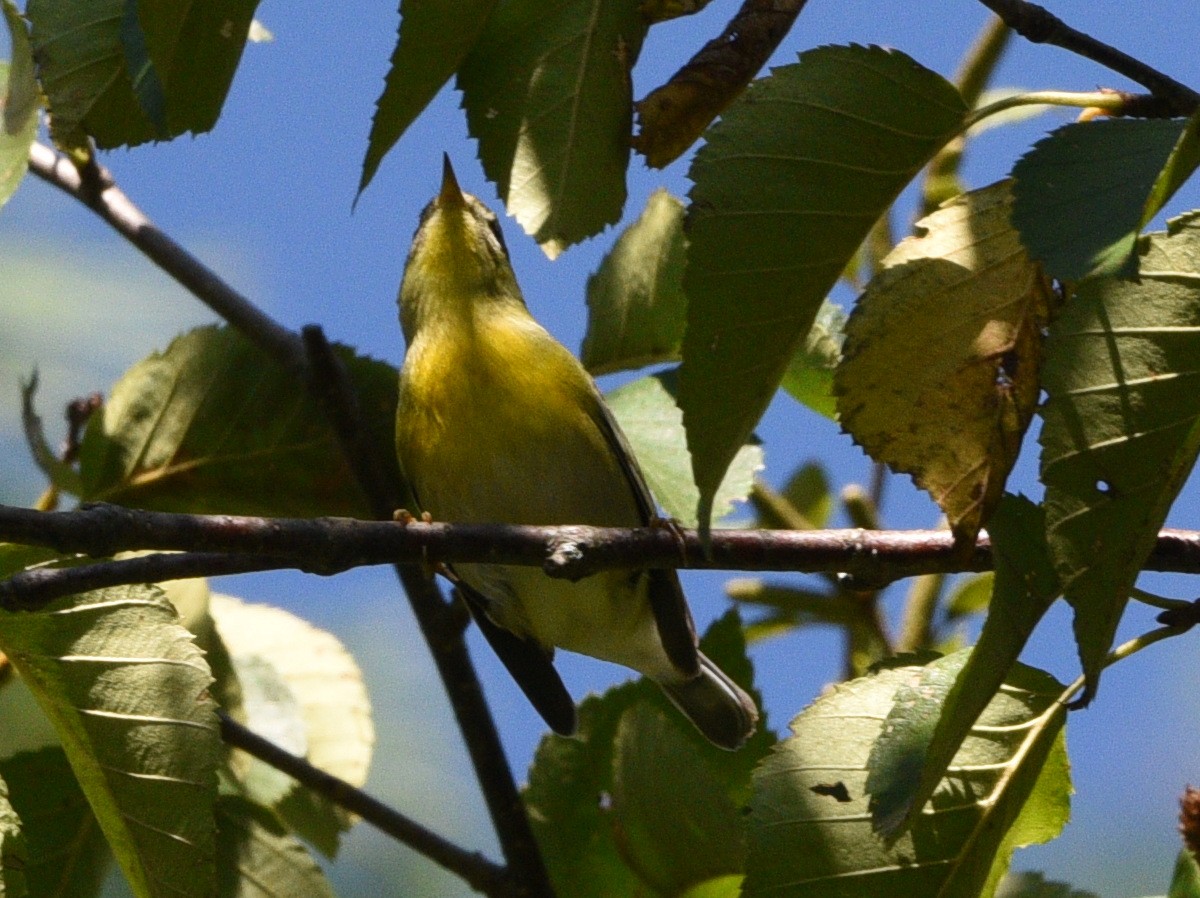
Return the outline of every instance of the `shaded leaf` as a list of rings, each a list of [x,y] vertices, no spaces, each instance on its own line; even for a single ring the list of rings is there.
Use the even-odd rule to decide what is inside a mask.
[[[615,736],[613,767],[612,815],[625,849],[627,862],[659,893],[673,896],[719,876],[740,875],[743,869],[746,849],[739,808],[728,795],[724,784],[677,721],[678,715],[641,702],[622,713]]]
[[[769,582],[756,578],[739,578],[728,581],[725,586],[726,593],[734,601],[772,608],[785,613],[793,626],[812,624],[827,624],[846,627],[862,613],[843,599],[822,592]]]
[[[206,691],[211,679],[203,658],[160,590],[142,585],[98,590],[56,601],[37,612],[0,614],[0,646],[55,725],[70,763],[136,898],[210,895],[213,881],[213,804],[216,793],[215,770],[221,751],[213,704]]]
[[[50,105],[52,136],[65,149],[85,148],[88,134],[104,149],[211,130],[218,117],[243,50],[257,0],[210,0],[180,4],[163,0],[30,0],[27,10],[42,83]]]
[[[738,752],[725,752],[709,744],[670,704],[655,684],[643,679],[586,699],[579,707],[579,730],[575,737],[546,736],[537,749],[524,796],[531,821],[558,894],[581,898],[610,898],[615,895],[651,894],[651,885],[632,861],[631,851],[654,856],[660,870],[678,863],[677,869],[696,869],[688,855],[704,844],[708,818],[700,816],[702,808],[724,807],[724,801],[706,793],[714,787],[735,807],[741,807],[748,797],[752,769],[775,740],[761,719],[759,731]],[[655,772],[627,770],[640,747],[652,752],[638,728],[645,722],[661,735],[664,727],[671,730],[670,742],[682,751],[681,761],[673,761],[673,776],[686,777],[694,762],[704,765],[699,769],[708,784],[703,795],[686,793],[701,804],[679,807],[678,814],[690,815],[694,823],[665,844],[628,846],[624,811],[636,815],[628,821],[636,829],[654,822],[645,821],[642,788],[658,788],[642,782],[636,787],[631,775],[639,780]],[[737,616],[731,613],[714,623],[700,644],[704,652],[753,696],[751,669]],[[612,800],[619,753],[625,753],[621,803]],[[620,726],[621,745],[615,744]]]
[[[686,527],[695,527],[698,493],[694,484],[681,414],[675,400],[676,382],[674,370],[640,378],[607,394],[606,401],[628,439],[653,494],[668,516]],[[734,510],[735,503],[744,501],[749,493],[756,473],[763,468],[763,450],[756,441],[744,445],[728,470],[714,501],[714,516],[719,519]]]
[[[159,510],[300,517],[323,514],[370,517],[369,509],[320,408],[297,385],[293,374],[270,360],[231,328],[203,327],[177,338],[165,352],[153,355],[134,366],[118,381],[101,413],[91,416],[79,457],[85,501],[107,501]],[[357,388],[364,419],[371,427],[379,458],[394,459],[392,427],[396,401],[395,368],[354,355],[343,349],[338,352]]]
[[[655,168],[665,167],[689,148],[716,117],[740,95],[750,81],[767,61],[791,27],[807,0],[745,0],[718,37],[710,41],[665,83],[635,105],[640,127],[632,142],[634,148],[645,156],[648,165]]]
[[[686,302],[683,292],[683,271],[687,247],[683,232],[683,203],[661,188],[652,194],[640,217],[622,233],[587,284],[588,324],[581,351],[581,361],[592,374],[601,374],[663,362],[678,361],[684,330]]]
[[[218,830],[217,847],[218,869],[216,898],[290,898],[297,895],[306,898],[334,898],[335,893],[321,869],[308,852],[269,812],[237,796],[223,795],[217,800],[216,815]]]
[[[780,385],[794,399],[831,420],[838,420],[837,406],[834,394],[834,373],[841,359],[845,336],[846,316],[840,306],[825,300],[802,346],[793,357],[785,371]]]
[[[212,617],[221,640],[231,658],[243,688],[247,726],[323,770],[359,787],[365,783],[374,744],[374,728],[367,694],[358,665],[336,637],[279,608],[243,602],[233,597],[215,594],[211,598]],[[250,796],[273,807],[289,825],[328,855],[336,854],[338,833],[351,825],[353,817],[325,800],[309,794],[291,779],[252,760],[241,778],[250,786]]]
[[[879,760],[901,775],[911,775],[915,768],[898,744],[881,759],[871,749],[886,725],[894,725],[905,711],[901,696],[917,697],[926,668],[903,665],[840,685],[805,710],[792,724],[794,736],[780,743],[756,772],[748,826],[749,856],[743,895],[820,897],[825,895],[896,894],[978,897],[1005,835],[1036,786],[1066,793],[1068,782],[1038,783],[1048,756],[1060,757],[1064,749],[1060,736],[1066,711],[1057,701],[1062,688],[1045,675],[1026,667],[991,704],[980,723],[987,726],[963,745],[948,776],[933,797],[932,813],[920,815],[911,831],[889,845],[878,839],[871,826],[866,789],[869,764]],[[937,712],[920,701],[911,709],[914,716]],[[849,799],[826,787],[840,783]]]
[[[950,84],[898,52],[853,46],[819,48],[802,54],[799,64],[779,68],[755,83],[710,131],[690,170],[693,186],[687,226],[689,251],[684,283],[689,306],[679,395],[701,498],[700,521],[707,527],[712,499],[728,465],[763,412],[814,321],[824,298],[881,214],[940,145],[956,131],[967,110]]]
[[[1012,222],[1032,258],[1043,263],[1049,276],[1070,282],[1096,274],[1132,275],[1136,270],[1134,251],[1138,232],[1145,222],[1147,202],[1184,129],[1183,121],[1121,118],[1066,125],[1042,140],[1014,166]]]
[[[21,386],[22,412],[22,423],[28,448],[33,459],[52,486],[63,491],[78,494],[82,487],[79,474],[73,466],[60,459],[47,441],[41,418],[35,409],[34,402],[39,380],[37,372],[35,371]]]
[[[35,76],[31,44],[25,23],[12,0],[3,0],[2,9],[10,40],[11,59],[8,63],[0,62],[0,206],[4,205],[16,190],[27,171],[29,150],[37,134],[40,95]]]
[[[756,483],[756,488],[751,494],[751,500],[759,516],[758,526],[769,529],[821,529],[827,524],[835,506],[835,502],[825,470],[819,463],[811,462],[802,465],[793,473],[781,492],[777,493],[761,482]]]
[[[1005,496],[988,527],[996,565],[988,614],[978,641],[962,668],[951,677],[921,684],[931,700],[940,703],[940,713],[933,728],[925,731],[923,741],[909,745],[918,766],[912,777],[895,781],[891,807],[886,809],[889,819],[883,820],[884,809],[880,809],[880,829],[891,835],[910,823],[933,794],[970,731],[1006,679],[1036,625],[1060,591],[1046,545],[1043,510],[1023,497]]]
[[[632,98],[629,71],[638,56],[647,27],[634,0],[508,0],[498,6],[457,74],[470,132],[479,142],[479,155],[488,178],[495,182],[507,209],[552,259],[570,245],[595,234],[619,218],[626,198],[625,173],[628,164]]]
[[[360,193],[368,186],[385,154],[393,147],[410,125],[446,83],[478,39],[495,5],[497,0],[401,0],[399,33],[382,93],[377,102],[363,165],[359,188]]]
[[[1193,273],[1200,269],[1200,218],[1194,215],[1170,223],[1166,234],[1154,234],[1140,244],[1139,282],[1096,278],[1083,283],[1050,330],[1043,380],[1049,397],[1043,408],[1041,476],[1046,486],[1045,505],[1048,544],[1066,597],[1075,610],[1075,634],[1088,686],[1081,701],[1090,701],[1132,586],[1177,493],[1193,468],[1200,445],[1200,412],[1195,401],[1197,377],[1200,373],[1200,287]]]
[[[1007,181],[957,197],[917,224],[919,235],[905,240],[888,256],[850,317],[843,360],[835,379],[842,425],[873,458],[911,476],[945,511],[958,542],[971,544],[1000,498],[1037,403],[1042,332],[1054,295],[1038,268],[1029,261],[1009,220],[1011,198]]]
[[[28,843],[27,858],[24,870],[34,896],[91,896],[98,895],[112,858],[102,832],[63,750],[59,748],[46,748],[33,752],[23,752],[0,761],[0,774],[11,787],[13,806],[24,822],[24,833]]]

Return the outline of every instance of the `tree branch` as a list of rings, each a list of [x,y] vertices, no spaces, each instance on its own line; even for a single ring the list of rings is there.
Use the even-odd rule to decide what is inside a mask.
[[[856,589],[876,588],[896,580],[922,574],[982,571],[993,569],[990,541],[984,533],[969,550],[956,545],[945,530],[714,530],[708,552],[696,531],[658,527],[634,528],[377,522],[340,518],[294,519],[162,513],[96,503],[68,512],[45,512],[0,505],[0,541],[49,547],[65,554],[80,553],[98,557],[133,549],[206,553],[188,556],[160,555],[90,566],[96,568],[118,566],[147,579],[124,579],[116,582],[145,582],[182,577],[287,568],[326,576],[360,566],[400,562],[410,567],[442,562],[497,563],[541,567],[551,576],[574,580],[606,569],[662,568],[835,573],[852,577]],[[1164,528],[1143,569],[1200,574],[1200,532]],[[42,588],[56,577],[72,578],[87,568],[41,569],[14,576],[0,586],[0,593],[11,597],[28,588]],[[446,605],[440,605],[449,629],[458,629]]]
[[[398,489],[381,492],[383,480],[376,476],[386,468],[366,445],[356,403],[339,405],[354,393],[336,360],[319,333],[302,338],[273,320],[157,228],[115,184],[110,174],[96,163],[81,170],[44,145],[36,143],[30,148],[29,169],[37,176],[85,204],[150,259],[277,361],[293,370],[324,409],[341,442],[343,451],[377,517],[390,518]],[[435,585],[418,567],[397,567],[397,572],[431,652],[458,722],[503,851],[514,879],[531,898],[554,896],[547,872],[461,632]]]
[[[1168,103],[1170,113],[1177,116],[1191,115],[1200,105],[1200,94],[1157,70],[1119,50],[1069,26],[1043,7],[1025,0],[980,0],[1017,33],[1034,43],[1046,43],[1057,46],[1092,60],[1142,85],[1155,95]]]
[[[459,876],[477,891],[493,896],[502,896],[514,894],[507,870],[475,852],[470,852],[440,836],[343,780],[314,766],[304,759],[288,752],[233,720],[223,712],[218,712],[221,736],[227,744],[240,749],[294,778],[303,785],[341,807],[360,816],[377,828]]]

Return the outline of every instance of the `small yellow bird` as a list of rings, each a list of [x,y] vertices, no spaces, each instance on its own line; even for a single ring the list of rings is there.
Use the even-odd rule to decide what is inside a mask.
[[[646,526],[655,514],[653,500],[628,446],[587,371],[529,313],[514,275],[496,216],[474,197],[462,193],[446,157],[441,190],[422,213],[407,261],[399,297],[400,321],[408,345],[401,374],[396,430],[398,457],[422,510],[438,520],[463,523],[570,524],[622,527]],[[567,735],[575,730],[575,707],[551,663],[554,646],[621,664],[654,679],[707,739],[722,748],[737,749],[754,731],[758,715],[752,699],[698,650],[694,626],[674,570],[606,571],[576,582],[550,578],[537,568],[494,564],[457,564],[453,571],[482,632],[551,728]]]

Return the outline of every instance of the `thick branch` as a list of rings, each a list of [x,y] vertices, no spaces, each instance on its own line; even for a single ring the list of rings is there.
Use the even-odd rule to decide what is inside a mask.
[[[617,528],[376,522],[339,518],[301,519],[191,515],[143,511],[102,504],[65,512],[42,512],[0,505],[0,540],[95,556],[136,549],[171,550],[239,556],[237,564],[227,569],[203,570],[203,556],[172,562],[172,556],[153,556],[162,567],[154,571],[149,558],[141,560],[150,579],[288,568],[326,575],[361,566],[388,563],[487,562],[541,567],[551,576],[574,579],[606,569],[654,567],[756,571],[829,572],[853,576],[857,588],[869,588],[920,574],[991,570],[993,563],[989,541],[985,534],[969,549],[956,546],[949,531],[813,530],[715,530],[708,552],[695,531],[658,527],[627,529]],[[1200,532],[1165,529],[1145,565],[1146,570],[1200,573]],[[40,582],[64,571],[42,570]]]
[[[1169,104],[1171,113],[1178,116],[1191,115],[1200,105],[1200,94],[1131,56],[1067,25],[1060,19],[1041,6],[1021,0],[980,0],[1018,34],[1033,42],[1052,44],[1092,60],[1140,84]]]
[[[506,870],[477,853],[468,851],[436,834],[345,781],[313,766],[304,759],[293,755],[220,712],[220,732],[223,740],[296,779],[303,785],[341,807],[360,816],[377,828],[459,876],[479,892],[495,896],[512,894],[511,884]]]

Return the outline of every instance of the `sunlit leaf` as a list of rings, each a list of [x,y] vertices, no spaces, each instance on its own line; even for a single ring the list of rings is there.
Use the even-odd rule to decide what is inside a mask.
[[[382,93],[377,101],[358,191],[365,190],[386,153],[392,148],[415,119],[446,83],[478,39],[488,17],[496,5],[496,0],[402,0],[400,7],[401,18],[397,40]]]
[[[507,209],[552,259],[568,246],[594,234],[619,219],[626,197],[625,174],[629,159],[632,97],[629,71],[639,52],[647,27],[636,0],[508,0],[497,8],[459,71],[458,86],[462,89],[470,133],[479,140],[479,155],[489,179],[495,182]]]
[[[213,882],[215,771],[221,751],[213,704],[207,692],[211,677],[200,653],[179,622],[173,607],[156,587],[128,586],[100,590],[55,601],[38,612],[0,614],[0,646],[55,725],[70,763],[136,898],[210,896]]]
[[[33,896],[90,896],[98,894],[112,859],[102,832],[63,750],[59,748],[46,748],[33,752],[23,752],[0,761],[0,774],[10,786],[14,808],[22,818],[28,847],[24,870]]]
[[[828,418],[836,420],[838,415],[834,387],[834,373],[841,359],[845,336],[846,316],[840,307],[826,300],[823,304],[801,348],[795,353],[782,378],[781,387],[796,400]]]
[[[374,744],[374,730],[369,701],[360,669],[336,637],[281,609],[214,594],[210,606],[216,629],[242,684],[247,726],[323,770],[359,787],[365,782]],[[285,821],[330,856],[336,853],[338,832],[349,827],[353,819],[346,812],[306,792],[291,779],[253,760],[242,774],[254,799],[277,809]]]
[[[1060,590],[1046,546],[1043,510],[1022,497],[1005,496],[989,526],[996,566],[988,614],[976,646],[955,676],[923,684],[928,699],[941,705],[934,727],[924,730],[920,744],[909,744],[919,766],[909,778],[894,780],[890,807],[880,809],[880,827],[886,834],[897,832],[915,817],[942,781],[949,766],[974,725],[1006,679],[1030,635]]]
[[[26,836],[22,829],[22,822],[18,813],[10,802],[8,785],[6,779],[0,779],[0,894],[6,898],[26,898],[29,894],[28,879],[29,855],[26,845]],[[3,766],[0,766],[0,777],[4,774]]]
[[[877,760],[900,775],[911,775],[914,766],[897,743],[884,759],[875,759],[871,748],[886,726],[894,726],[905,711],[900,698],[919,688],[927,669],[903,665],[840,685],[818,700],[792,723],[793,736],[780,743],[755,774],[755,791],[748,820],[750,849],[744,891],[746,898],[771,894],[772,898],[899,894],[978,898],[1007,831],[1037,787],[1065,796],[1070,784],[1057,775],[1053,783],[1039,782],[1043,768],[1056,769],[1064,749],[1061,733],[1066,711],[1057,701],[1062,689],[1050,677],[1027,668],[992,702],[980,723],[982,729],[964,744],[944,782],[933,796],[931,813],[919,816],[912,830],[890,844],[880,839],[872,828],[866,789],[869,764]],[[917,703],[911,713],[936,715],[936,708]],[[1051,804],[1039,796],[1038,807]],[[877,768],[872,777],[887,775]]]
[[[1177,493],[1192,470],[1200,447],[1200,411],[1195,400],[1200,364],[1200,283],[1194,273],[1200,269],[1200,218],[1194,215],[1171,222],[1167,232],[1152,235],[1141,243],[1138,282],[1096,277],[1083,283],[1050,330],[1043,382],[1050,398],[1043,407],[1042,462],[1048,541],[1065,596],[1075,609],[1075,633],[1088,686],[1082,701],[1093,696],[1104,658],[1110,648],[1130,590]]]
[[[85,500],[108,501],[160,510],[301,517],[322,514],[370,517],[370,511],[320,408],[296,382],[294,374],[275,363],[232,329],[204,327],[177,338],[165,352],[152,355],[129,370],[116,385],[102,411],[90,419],[80,457]],[[339,350],[359,393],[362,410],[382,459],[394,459],[392,428],[396,401],[395,373],[392,367]]]
[[[686,303],[682,286],[686,247],[683,231],[683,203],[661,188],[652,194],[640,217],[623,232],[587,284],[588,326],[581,352],[582,363],[595,375],[663,362],[678,361],[684,331]]]
[[[695,527],[698,493],[694,484],[681,413],[675,401],[676,380],[671,371],[645,377],[617,389],[607,395],[606,400],[631,445],[652,492],[669,517],[688,527]],[[714,500],[714,517],[719,519],[732,511],[736,503],[744,501],[749,493],[756,473],[763,468],[763,449],[757,442],[748,442],[741,450],[730,466]]]
[[[883,262],[883,269],[857,304],[848,324],[844,359],[835,379],[842,425],[873,458],[911,476],[943,509],[958,540],[971,543],[999,500],[1038,400],[1041,335],[1054,297],[1046,280],[1029,260],[1008,220],[1011,202],[1008,182],[959,196],[917,224],[919,235],[902,242]]]
[[[29,149],[36,136],[40,103],[28,30],[12,0],[3,0],[1,5],[11,45],[11,58],[9,62],[0,62],[0,206],[4,205],[16,190],[27,171]]]
[[[1178,856],[1167,898],[1200,898],[1200,868],[1195,857],[1189,849],[1183,848]]]
[[[1138,232],[1144,224],[1147,201],[1184,130],[1183,121],[1121,118],[1066,125],[1041,141],[1016,164],[1012,220],[1032,258],[1043,263],[1049,276],[1073,282],[1094,274],[1132,275],[1136,270],[1134,251]]]
[[[853,46],[820,48],[803,53],[798,64],[775,69],[770,76],[754,83],[709,132],[691,167],[688,264],[683,279],[689,307],[679,394],[701,498],[699,520],[707,527],[713,497],[727,467],[759,419],[809,331],[825,297],[875,223],[930,156],[956,131],[967,109],[947,81],[896,51]]]

